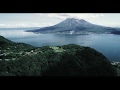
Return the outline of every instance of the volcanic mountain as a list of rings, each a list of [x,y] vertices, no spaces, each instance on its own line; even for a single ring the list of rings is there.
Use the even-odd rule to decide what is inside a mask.
[[[46,34],[44,33],[48,33],[63,34],[81,34],[96,33],[115,33],[113,32],[118,33],[120,33],[120,28],[117,28],[107,27],[99,25],[93,24],[84,20],[84,19],[66,18],[68,19],[66,19],[63,21],[55,25],[47,27],[44,27],[39,29],[27,31],[28,32],[42,33]]]

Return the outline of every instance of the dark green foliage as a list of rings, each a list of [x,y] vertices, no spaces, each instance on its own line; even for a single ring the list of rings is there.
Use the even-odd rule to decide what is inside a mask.
[[[60,61],[50,66],[49,67],[43,74],[43,75],[48,76],[115,76],[116,74],[116,73],[111,64],[102,54],[88,47],[85,47],[81,49],[81,48],[80,46],[77,50],[76,48],[78,47],[75,48],[76,49],[75,52],[71,52],[69,51],[63,52],[60,58]],[[73,45],[75,47],[73,44],[72,47],[71,47],[71,45],[69,46],[68,44],[68,48],[71,50],[72,49]]]
[[[0,73],[3,72],[5,72],[6,71],[7,63],[6,61],[0,61]]]
[[[15,43],[13,49],[14,52],[26,51],[32,49],[34,49],[34,47],[28,44],[22,43]],[[16,47],[16,48],[15,49],[15,47]]]
[[[62,46],[64,50],[65,49],[70,49],[71,51],[72,47],[74,49],[80,49],[81,47],[81,46],[73,44],[70,44]]]
[[[7,39],[2,36],[0,36],[0,45],[1,49],[3,49],[9,46],[14,44],[15,43]]]
[[[105,58],[107,57],[105,57],[100,53],[88,47],[84,48],[84,49],[81,53],[81,50],[77,50],[76,53],[76,55],[80,60],[82,56],[84,63],[87,67],[86,69],[89,74],[90,75],[92,75],[99,76],[97,75],[102,76],[100,75],[104,76],[106,74],[108,77],[111,73],[112,74],[114,75],[115,73],[113,67],[112,67],[110,62]]]
[[[78,65],[78,61],[79,61],[77,57],[75,57],[72,53],[68,52],[66,52],[62,54],[60,58],[60,61],[55,63],[50,66],[49,67],[43,74],[43,75],[48,76],[78,76],[85,75],[84,68],[82,69],[79,68],[82,67]]]
[[[51,50],[49,50],[45,51],[46,52],[40,54],[40,53],[33,55],[26,55],[14,61],[8,61],[7,64],[8,62],[8,66],[7,68],[9,69],[7,69],[9,73],[12,73],[13,75],[20,76],[41,76],[41,72],[43,72],[47,69],[48,65],[48,63],[54,62],[54,58],[56,54],[52,51],[54,50],[49,51]]]
[[[33,47],[33,46],[23,43],[16,43],[11,41],[7,39],[2,36],[0,36],[0,49],[4,50],[8,48],[11,50],[16,51],[25,50],[34,48]],[[15,47],[16,47],[16,48],[15,49]]]
[[[28,76],[35,75],[33,76],[37,75],[40,75],[40,72],[41,68],[42,67],[38,66],[37,65],[36,59],[31,58],[33,57],[23,56],[25,57],[21,57],[19,60],[8,62],[9,66],[7,68],[9,73],[11,73],[16,76]]]
[[[53,46],[53,49],[48,46],[38,47],[40,48],[35,48],[32,46],[22,43],[12,43],[8,45],[8,42],[5,41],[4,44],[3,41],[5,40],[1,40],[1,44],[0,44],[2,47],[2,42],[4,46],[5,43],[6,45],[7,46],[1,49],[4,49],[0,52],[1,54],[4,53],[8,52],[10,53],[5,56],[4,55],[4,60],[1,56],[2,60],[0,62],[0,75],[3,76],[115,76],[116,74],[116,72],[109,61],[107,59],[105,56],[93,49],[89,47],[85,47],[73,44],[70,44],[62,46],[57,46],[63,50],[62,52],[56,52]],[[10,60],[6,61],[6,58]],[[21,50],[23,52],[20,54]],[[15,60],[11,60],[14,58],[15,58]],[[25,53],[27,52],[28,54]]]
[[[120,62],[114,62],[115,64],[112,64],[117,73],[117,76],[120,76]],[[112,63],[113,63],[113,62],[112,62]]]
[[[50,46],[43,46],[42,48],[41,46],[41,51],[46,52],[44,51],[52,50],[52,49],[48,47]]]
[[[1,36],[0,37],[0,59],[15,59],[21,57],[22,57],[22,55],[26,54],[23,52],[27,52],[27,50],[30,50],[34,48],[33,46],[27,44],[21,43],[16,43],[9,40]]]

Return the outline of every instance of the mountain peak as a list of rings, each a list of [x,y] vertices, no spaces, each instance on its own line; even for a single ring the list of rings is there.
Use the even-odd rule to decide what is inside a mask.
[[[79,19],[73,18],[68,18],[66,19],[65,18],[65,22],[67,20],[72,21],[78,21],[76,20],[81,21],[87,22],[83,19]]]
[[[86,22],[88,21],[83,20],[85,19],[81,19],[78,21]]]
[[[74,24],[79,24],[86,23],[90,23],[88,22],[83,19],[70,18],[68,18],[66,19],[62,22],[69,23],[70,22]]]
[[[75,20],[75,18],[68,18],[65,20]]]
[[[87,26],[92,24],[88,22],[83,19],[69,18],[65,19],[65,20],[61,22],[54,26],[59,27],[66,27],[69,28],[67,27],[71,28],[83,26]]]

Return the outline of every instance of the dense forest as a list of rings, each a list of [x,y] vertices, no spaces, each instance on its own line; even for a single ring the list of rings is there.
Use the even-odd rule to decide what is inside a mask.
[[[80,46],[80,45],[71,44],[60,46],[51,46],[35,47],[22,43],[15,43],[6,39],[2,37],[0,39],[0,48],[0,76],[117,76],[117,73],[115,69],[107,58],[103,55],[97,51],[89,47]]]

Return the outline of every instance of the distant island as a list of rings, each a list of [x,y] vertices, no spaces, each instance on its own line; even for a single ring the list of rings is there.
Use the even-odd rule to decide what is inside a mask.
[[[112,63],[101,53],[89,47],[86,47],[74,44],[70,44],[61,46],[52,46],[34,47],[33,46],[23,43],[16,43],[11,41],[7,39],[2,36],[0,36],[0,76],[118,76],[119,74],[119,64],[114,62]]]
[[[26,32],[33,32],[39,34],[39,33],[46,34],[50,33],[51,34],[118,34],[119,36],[120,32],[120,28],[107,27],[99,25],[93,24],[82,19],[68,18],[63,21],[55,25],[47,27],[43,27],[38,29],[30,30],[26,30]]]

